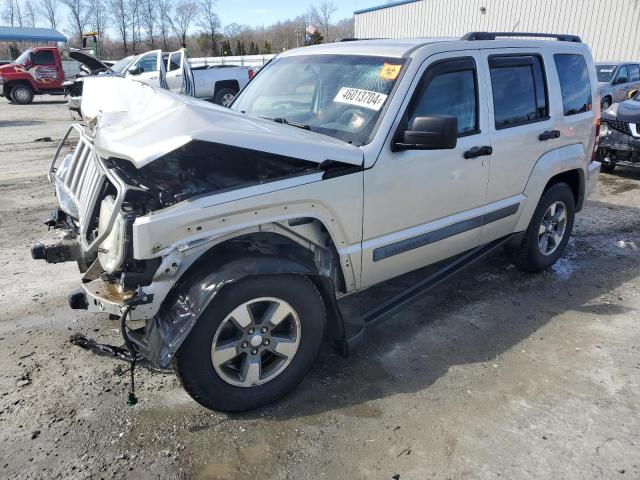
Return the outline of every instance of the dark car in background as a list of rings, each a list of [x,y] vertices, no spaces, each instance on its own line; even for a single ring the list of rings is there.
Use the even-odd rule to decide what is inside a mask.
[[[602,112],[601,120],[600,139],[598,154],[598,159],[602,164],[601,170],[606,173],[613,171],[616,165],[640,167],[640,90],[633,90],[628,95],[629,99],[621,103],[615,103]]]

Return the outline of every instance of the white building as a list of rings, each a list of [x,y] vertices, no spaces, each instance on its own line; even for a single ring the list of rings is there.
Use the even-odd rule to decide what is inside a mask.
[[[591,48],[596,61],[616,60],[627,61],[640,61],[640,0],[406,0],[393,2],[355,12],[355,35],[359,38],[446,37],[457,37],[471,31],[568,33],[580,36]]]

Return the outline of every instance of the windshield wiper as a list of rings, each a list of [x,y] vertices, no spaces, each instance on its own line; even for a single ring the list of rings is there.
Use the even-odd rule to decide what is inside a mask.
[[[274,122],[292,126],[303,129],[307,130],[311,130],[310,126],[308,125],[296,122],[290,121],[283,117],[277,117],[270,120],[274,121]]]

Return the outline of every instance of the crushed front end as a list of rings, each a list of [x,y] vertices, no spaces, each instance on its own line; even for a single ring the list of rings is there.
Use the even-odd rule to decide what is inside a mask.
[[[146,291],[161,263],[161,259],[134,260],[131,244],[132,227],[135,218],[149,212],[139,201],[138,188],[127,184],[109,164],[108,160],[102,158],[97,154],[90,132],[78,124],[73,124],[60,143],[49,170],[48,177],[55,189],[58,204],[45,224],[54,233],[46,240],[31,247],[32,257],[52,263],[75,261],[83,275],[81,288],[69,294],[69,304],[71,308],[106,313],[122,319],[127,313],[131,319],[148,319],[156,313],[159,306],[153,303],[154,293]],[[135,341],[137,350],[144,354],[145,346],[144,337]],[[63,156],[64,150],[71,147],[71,151]]]

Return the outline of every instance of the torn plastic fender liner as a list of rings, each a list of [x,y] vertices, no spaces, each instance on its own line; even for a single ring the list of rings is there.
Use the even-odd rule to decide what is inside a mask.
[[[293,246],[289,241],[273,244],[273,237],[281,237],[277,235],[264,233],[258,235],[258,242],[254,235],[246,239],[240,238],[219,249],[214,248],[200,259],[192,271],[188,271],[165,302],[159,313],[147,323],[146,334],[149,358],[154,365],[162,368],[167,366],[201,316],[221,289],[225,286],[252,275],[283,274],[298,274],[309,275],[321,292],[324,300],[330,302],[327,306],[327,310],[334,318],[328,319],[337,338],[344,338],[344,328],[335,297],[333,280],[319,272],[311,252],[299,245]]]

